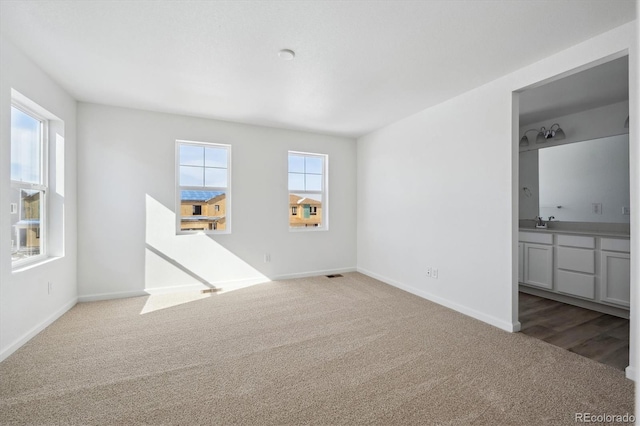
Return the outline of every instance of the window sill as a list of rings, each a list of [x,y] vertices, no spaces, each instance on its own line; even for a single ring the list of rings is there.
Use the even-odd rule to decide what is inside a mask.
[[[328,231],[328,227],[290,227],[288,232],[295,232],[293,233],[302,232],[315,232]]]
[[[225,235],[231,234],[231,230],[228,230],[224,231],[207,232],[201,231],[180,231],[175,234],[178,236],[202,236],[202,235],[206,236]]]
[[[28,262],[14,266],[12,270],[13,274],[24,272],[41,266],[45,264],[50,263],[59,259],[61,259],[65,256],[51,256],[35,260],[32,262]]]

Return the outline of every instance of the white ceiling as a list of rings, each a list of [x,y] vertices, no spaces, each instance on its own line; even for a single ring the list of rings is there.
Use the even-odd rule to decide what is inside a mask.
[[[524,126],[541,121],[623,101],[628,100],[629,84],[628,55],[586,70],[552,82],[536,88],[524,91],[520,94],[520,125]]]
[[[635,0],[610,0],[325,1],[4,1],[0,2],[0,30],[77,99],[83,101],[357,137],[488,82],[591,37],[635,19]],[[287,63],[276,56],[281,48],[295,49],[296,59]]]

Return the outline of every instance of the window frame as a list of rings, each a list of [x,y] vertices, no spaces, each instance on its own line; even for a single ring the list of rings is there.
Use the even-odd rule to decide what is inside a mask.
[[[287,199],[290,200],[290,194],[313,195],[320,195],[321,205],[320,226],[312,226],[308,227],[304,226],[291,226],[290,221],[288,224],[289,232],[304,232],[325,231],[329,231],[329,204],[328,200],[329,188],[328,176],[329,164],[329,156],[326,154],[289,150],[287,154]],[[289,156],[292,155],[306,157],[322,158],[322,180],[321,178],[322,188],[320,191],[301,190],[293,190],[289,189],[288,178],[290,173],[297,173],[289,171]],[[293,216],[293,214],[286,216],[288,217]],[[298,212],[302,209],[298,208]],[[313,216],[319,216],[317,214]]]
[[[231,213],[232,183],[231,179],[232,175],[231,169],[232,165],[232,145],[214,142],[196,141],[177,139],[175,145],[175,182],[176,228],[176,235],[188,235],[199,234],[218,235],[231,233]],[[203,147],[212,147],[225,149],[227,153],[227,165],[226,169],[227,175],[227,187],[185,186],[180,186],[180,147],[184,145]],[[225,230],[217,230],[217,224],[214,223],[213,229],[193,230],[181,230],[181,190],[210,191],[219,191],[225,193]]]
[[[19,191],[26,190],[30,190],[41,191],[40,208],[40,219],[37,234],[40,241],[39,254],[22,259],[11,261],[12,270],[18,269],[41,262],[49,257],[48,243],[49,189],[49,118],[18,100],[12,97],[11,101],[10,110],[11,115],[14,108],[40,122],[40,136],[39,140],[40,150],[39,166],[40,172],[40,183],[31,183],[12,180],[10,170],[10,187],[12,192],[15,189]],[[23,201],[20,195],[16,213],[20,216],[23,214]],[[12,228],[9,239],[13,240],[14,236],[14,231]],[[10,140],[13,136],[13,127],[10,125]],[[12,153],[12,142],[10,141],[10,152],[9,156],[11,159]],[[19,244],[19,235],[15,235],[16,240],[16,244]],[[13,253],[13,244],[10,251]]]

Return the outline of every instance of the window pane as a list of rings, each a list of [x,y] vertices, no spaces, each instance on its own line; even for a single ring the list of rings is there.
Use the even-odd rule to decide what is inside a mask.
[[[288,186],[290,191],[293,190],[303,190],[305,189],[304,182],[304,174],[293,173],[289,173],[288,175],[289,177],[288,182],[289,180]]]
[[[43,183],[41,173],[41,130],[42,126],[40,121],[16,108],[11,106],[11,180],[39,184]]]
[[[180,222],[180,229],[183,231],[201,231],[216,230],[220,231],[226,229],[226,192],[218,191],[203,191],[181,190]]]
[[[304,161],[304,157],[299,155],[295,155],[289,154],[289,159],[288,164],[289,162],[288,171],[291,172],[300,173],[304,173],[304,165],[305,167]]]
[[[205,166],[212,167],[227,168],[227,149],[223,148],[217,148],[205,147]]]
[[[308,191],[321,191],[322,189],[322,176],[320,175],[316,175],[306,174],[305,176],[306,180],[306,184],[305,189]]]
[[[12,261],[17,261],[41,254],[41,241],[40,219],[42,215],[44,192],[39,190],[28,190],[12,188],[10,199],[11,205],[11,226],[12,230],[11,239],[11,245]]]
[[[209,187],[227,187],[227,169],[213,168],[205,168],[205,182],[204,186]]]
[[[305,173],[323,174],[323,159],[319,157],[305,157]]]
[[[202,167],[184,166],[180,166],[179,186],[204,186],[204,176]]]
[[[289,196],[289,225],[292,227],[317,227],[322,226],[322,197],[319,193],[314,195],[290,193]]]
[[[180,155],[179,164],[182,165],[200,166],[204,166],[204,147],[198,146],[188,145],[180,145]]]

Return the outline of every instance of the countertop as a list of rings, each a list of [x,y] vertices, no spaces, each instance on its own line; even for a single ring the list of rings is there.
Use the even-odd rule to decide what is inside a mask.
[[[555,234],[559,234],[580,235],[600,237],[604,237],[623,238],[627,239],[630,238],[630,234],[625,232],[605,231],[593,231],[573,230],[569,230],[549,228],[524,228],[520,227],[518,231],[523,232],[546,233]]]

